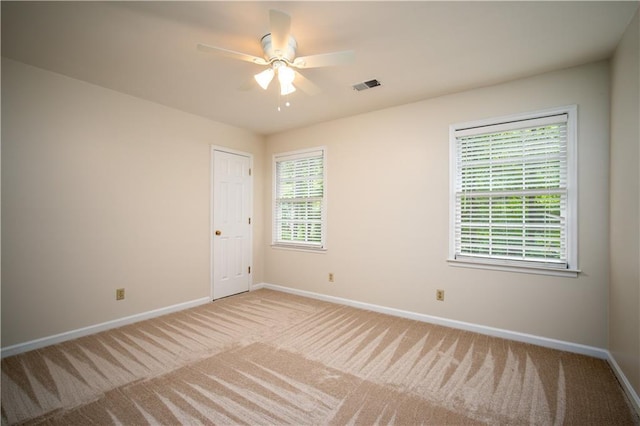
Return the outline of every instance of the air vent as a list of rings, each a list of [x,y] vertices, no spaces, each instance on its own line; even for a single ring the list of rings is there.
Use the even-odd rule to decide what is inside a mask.
[[[360,83],[357,83],[352,86],[354,90],[359,91],[361,91],[376,87],[381,86],[381,82],[376,79],[371,80]]]

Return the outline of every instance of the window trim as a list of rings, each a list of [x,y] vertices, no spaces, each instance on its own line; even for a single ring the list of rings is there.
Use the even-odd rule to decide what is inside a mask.
[[[327,251],[327,186],[327,150],[326,146],[314,147],[291,151],[274,153],[272,157],[272,220],[271,227],[272,231],[271,248],[298,251],[317,253],[322,253]],[[322,202],[321,225],[321,245],[309,245],[301,243],[295,243],[281,242],[277,241],[277,231],[276,226],[277,210],[277,162],[287,158],[295,159],[295,157],[304,158],[317,151],[322,152],[323,164],[323,191]]]
[[[561,107],[543,110],[453,124],[449,126],[449,164],[450,168],[449,187],[449,252],[447,262],[452,266],[547,275],[576,277],[580,271],[578,267],[578,177],[577,168],[578,164],[577,139],[577,105],[569,105]],[[545,116],[567,114],[567,225],[566,232],[567,268],[560,268],[546,264],[527,261],[507,260],[492,258],[480,258],[468,257],[456,258],[455,235],[456,207],[456,183],[457,171],[456,156],[457,152],[456,131],[473,128],[491,126],[541,118]]]

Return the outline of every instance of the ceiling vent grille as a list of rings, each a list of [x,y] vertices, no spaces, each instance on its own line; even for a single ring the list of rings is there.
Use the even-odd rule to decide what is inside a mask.
[[[359,91],[361,91],[376,87],[381,86],[381,82],[376,79],[371,80],[360,83],[357,83],[352,86],[354,90]]]

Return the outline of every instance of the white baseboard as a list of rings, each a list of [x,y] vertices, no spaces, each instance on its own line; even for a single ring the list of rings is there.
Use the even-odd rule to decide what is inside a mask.
[[[251,286],[250,292],[264,288],[358,308],[390,315],[482,334],[590,356],[607,360],[638,414],[640,414],[640,398],[610,352],[604,349],[563,341],[522,333],[454,320],[361,302],[353,300],[266,283],[259,283]],[[58,334],[6,347],[0,349],[0,357],[3,358],[99,332],[194,307],[210,302],[210,296],[170,306]]]
[[[308,291],[266,283],[259,283],[253,289],[264,288],[354,307],[390,315],[453,328],[516,341],[594,357],[607,360],[637,412],[640,416],[640,398],[609,351],[605,349],[538,336],[480,325],[423,314],[386,307]]]
[[[555,349],[594,357],[607,360],[630,400],[636,411],[640,416],[640,399],[637,393],[609,351],[605,349],[574,343],[523,333],[474,324],[450,319],[407,311],[352,300],[268,283],[261,283],[254,286],[253,289],[264,288],[354,307],[390,315],[449,327],[477,333]]]
[[[46,337],[6,347],[0,348],[0,357],[3,358],[14,355],[77,338],[141,321],[152,318],[201,305],[211,301],[211,297],[202,298],[134,315],[78,329]]]
[[[639,396],[620,367],[611,353],[608,351],[608,361],[611,367],[618,379],[635,409],[639,416],[640,414],[640,398]]]
[[[547,338],[518,332],[501,329],[434,316],[351,300],[287,287],[265,283],[261,287],[265,288],[345,305],[400,317],[483,334],[560,350],[592,356],[602,359],[608,359],[607,351],[604,349]]]
[[[248,291],[254,291],[265,287],[265,283],[259,283],[257,284],[252,284],[250,290]]]

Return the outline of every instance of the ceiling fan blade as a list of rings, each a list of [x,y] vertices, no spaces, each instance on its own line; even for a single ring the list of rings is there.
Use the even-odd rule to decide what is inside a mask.
[[[353,61],[355,57],[355,51],[342,51],[340,52],[336,52],[321,54],[299,57],[295,59],[292,65],[297,68],[303,69],[312,68],[333,66],[342,65]]]
[[[285,52],[289,41],[291,22],[291,17],[286,13],[276,10],[270,10],[270,29],[272,44],[275,51]]]
[[[213,53],[217,54],[231,58],[253,63],[260,65],[268,65],[268,63],[265,59],[251,55],[222,48],[199,43],[197,46],[197,49],[204,52]]]
[[[308,95],[313,96],[319,94],[322,90],[315,84],[305,77],[299,72],[294,70],[295,73],[294,86],[298,88],[302,91]]]

